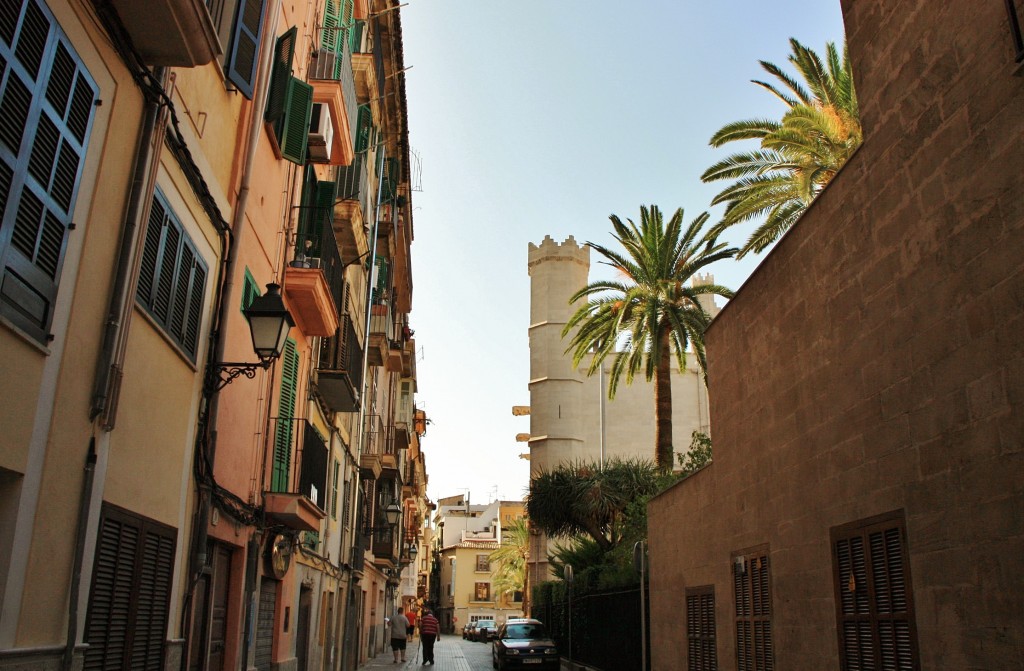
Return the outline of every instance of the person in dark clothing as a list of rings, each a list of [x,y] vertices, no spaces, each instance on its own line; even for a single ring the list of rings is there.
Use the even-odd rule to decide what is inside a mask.
[[[424,660],[423,665],[427,664],[434,665],[434,645],[439,633],[439,622],[429,609],[424,609],[420,617],[420,633],[423,650]]]

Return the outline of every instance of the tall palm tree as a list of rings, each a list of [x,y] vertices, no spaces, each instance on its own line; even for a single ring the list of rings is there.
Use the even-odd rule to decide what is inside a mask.
[[[760,141],[760,150],[734,154],[711,166],[702,175],[702,181],[736,180],[713,198],[712,204],[726,203],[727,208],[715,231],[749,220],[764,219],[737,256],[741,257],[751,251],[760,253],[792,226],[822,189],[826,186],[862,142],[862,133],[852,71],[846,47],[840,57],[834,43],[827,43],[825,64],[815,52],[791,38],[792,53],[788,59],[803,80],[803,85],[771,62],[760,61],[763,69],[780,81],[783,87],[759,80],[753,81],[780,99],[788,108],[781,121],[766,119],[751,119],[728,124],[713,135],[709,144],[718,148],[729,142],[754,139]]]
[[[710,215],[703,211],[684,229],[682,208],[678,208],[666,224],[658,206],[642,206],[639,226],[629,219],[624,223],[615,215],[610,216],[615,238],[624,249],[623,254],[591,242],[586,244],[604,257],[603,263],[617,269],[624,278],[620,281],[600,281],[589,284],[571,296],[570,303],[588,299],[571,317],[562,332],[563,337],[569,336],[574,367],[591,357],[586,373],[592,376],[609,355],[613,355],[609,379],[609,398],[613,398],[624,372],[627,385],[642,369],[647,381],[654,380],[656,464],[661,470],[671,469],[673,464],[671,380],[671,362],[673,355],[680,369],[685,368],[687,348],[691,347],[703,372],[706,365],[703,334],[711,318],[698,300],[701,295],[715,295],[730,298],[734,293],[722,285],[692,283],[693,276],[713,262],[733,257],[737,250],[718,242],[713,231],[701,232]]]
[[[502,529],[501,546],[489,555],[489,560],[497,564],[493,585],[498,594],[509,594],[520,590],[523,595],[523,613],[529,613],[528,574],[528,564],[530,537],[527,519],[518,518]]]

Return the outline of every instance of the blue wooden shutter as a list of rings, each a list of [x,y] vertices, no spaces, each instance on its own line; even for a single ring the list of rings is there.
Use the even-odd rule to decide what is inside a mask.
[[[299,358],[296,348],[296,340],[288,338],[281,358],[282,364],[282,377],[273,458],[271,492],[290,492],[289,480],[292,445],[294,433],[294,417],[299,367]]]
[[[0,312],[38,341],[47,341],[56,297],[93,116],[94,101],[98,89],[46,7],[35,0],[10,3],[14,5],[4,10],[0,28],[0,230],[5,231],[0,237]]]
[[[263,27],[263,17],[265,0],[240,0],[237,7],[235,23],[232,33],[232,43],[227,68],[227,77],[247,99],[252,100],[258,62],[258,56]]]

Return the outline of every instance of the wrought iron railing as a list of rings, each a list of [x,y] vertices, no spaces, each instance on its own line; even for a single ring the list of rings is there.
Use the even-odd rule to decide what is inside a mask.
[[[382,416],[378,414],[367,414],[365,417],[363,454],[369,454],[380,455],[384,454],[385,434],[385,425]]]
[[[339,412],[352,412],[358,410],[363,376],[363,351],[359,343],[352,320],[348,314],[340,314],[338,331],[333,337],[321,338],[318,365],[317,387],[321,394],[325,398],[332,410]]]
[[[321,269],[336,307],[339,312],[344,310],[344,265],[340,256],[339,247],[333,226],[333,201],[331,207],[323,207],[316,205],[303,206],[309,209],[307,216],[301,217],[302,223],[296,239],[291,267]]]
[[[366,172],[365,168],[366,152],[361,152],[356,154],[351,164],[339,167],[337,174],[337,197],[342,200],[352,200],[362,202],[366,192]]]
[[[327,495],[327,471],[328,453],[326,441],[307,420],[292,418],[273,418],[270,435],[273,442],[273,461],[268,493],[302,494],[322,510],[326,509]]]

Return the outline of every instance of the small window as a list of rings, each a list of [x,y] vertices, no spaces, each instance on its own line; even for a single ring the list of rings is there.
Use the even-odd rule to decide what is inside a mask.
[[[195,363],[200,334],[200,326],[206,286],[207,267],[159,188],[153,200],[148,221],[137,290],[136,299],[190,359]]]
[[[261,295],[258,284],[247,267],[244,272],[242,292],[242,298],[240,308],[243,312],[251,305],[253,301]]]
[[[486,582],[475,582],[474,601],[490,601],[490,583]]]
[[[892,669],[896,671],[915,671],[920,668],[912,595],[904,516],[902,511],[897,511],[831,529],[832,554],[841,668],[845,671],[858,671],[862,669]]]
[[[736,650],[738,671],[771,671],[775,668],[771,630],[771,614],[772,606],[768,547],[733,554],[734,597],[736,621]]]
[[[717,655],[715,631],[715,597],[713,585],[686,589],[686,603],[688,659],[687,671],[717,671]]]
[[[476,572],[489,572],[490,568],[489,555],[483,554],[478,554],[476,557]]]

